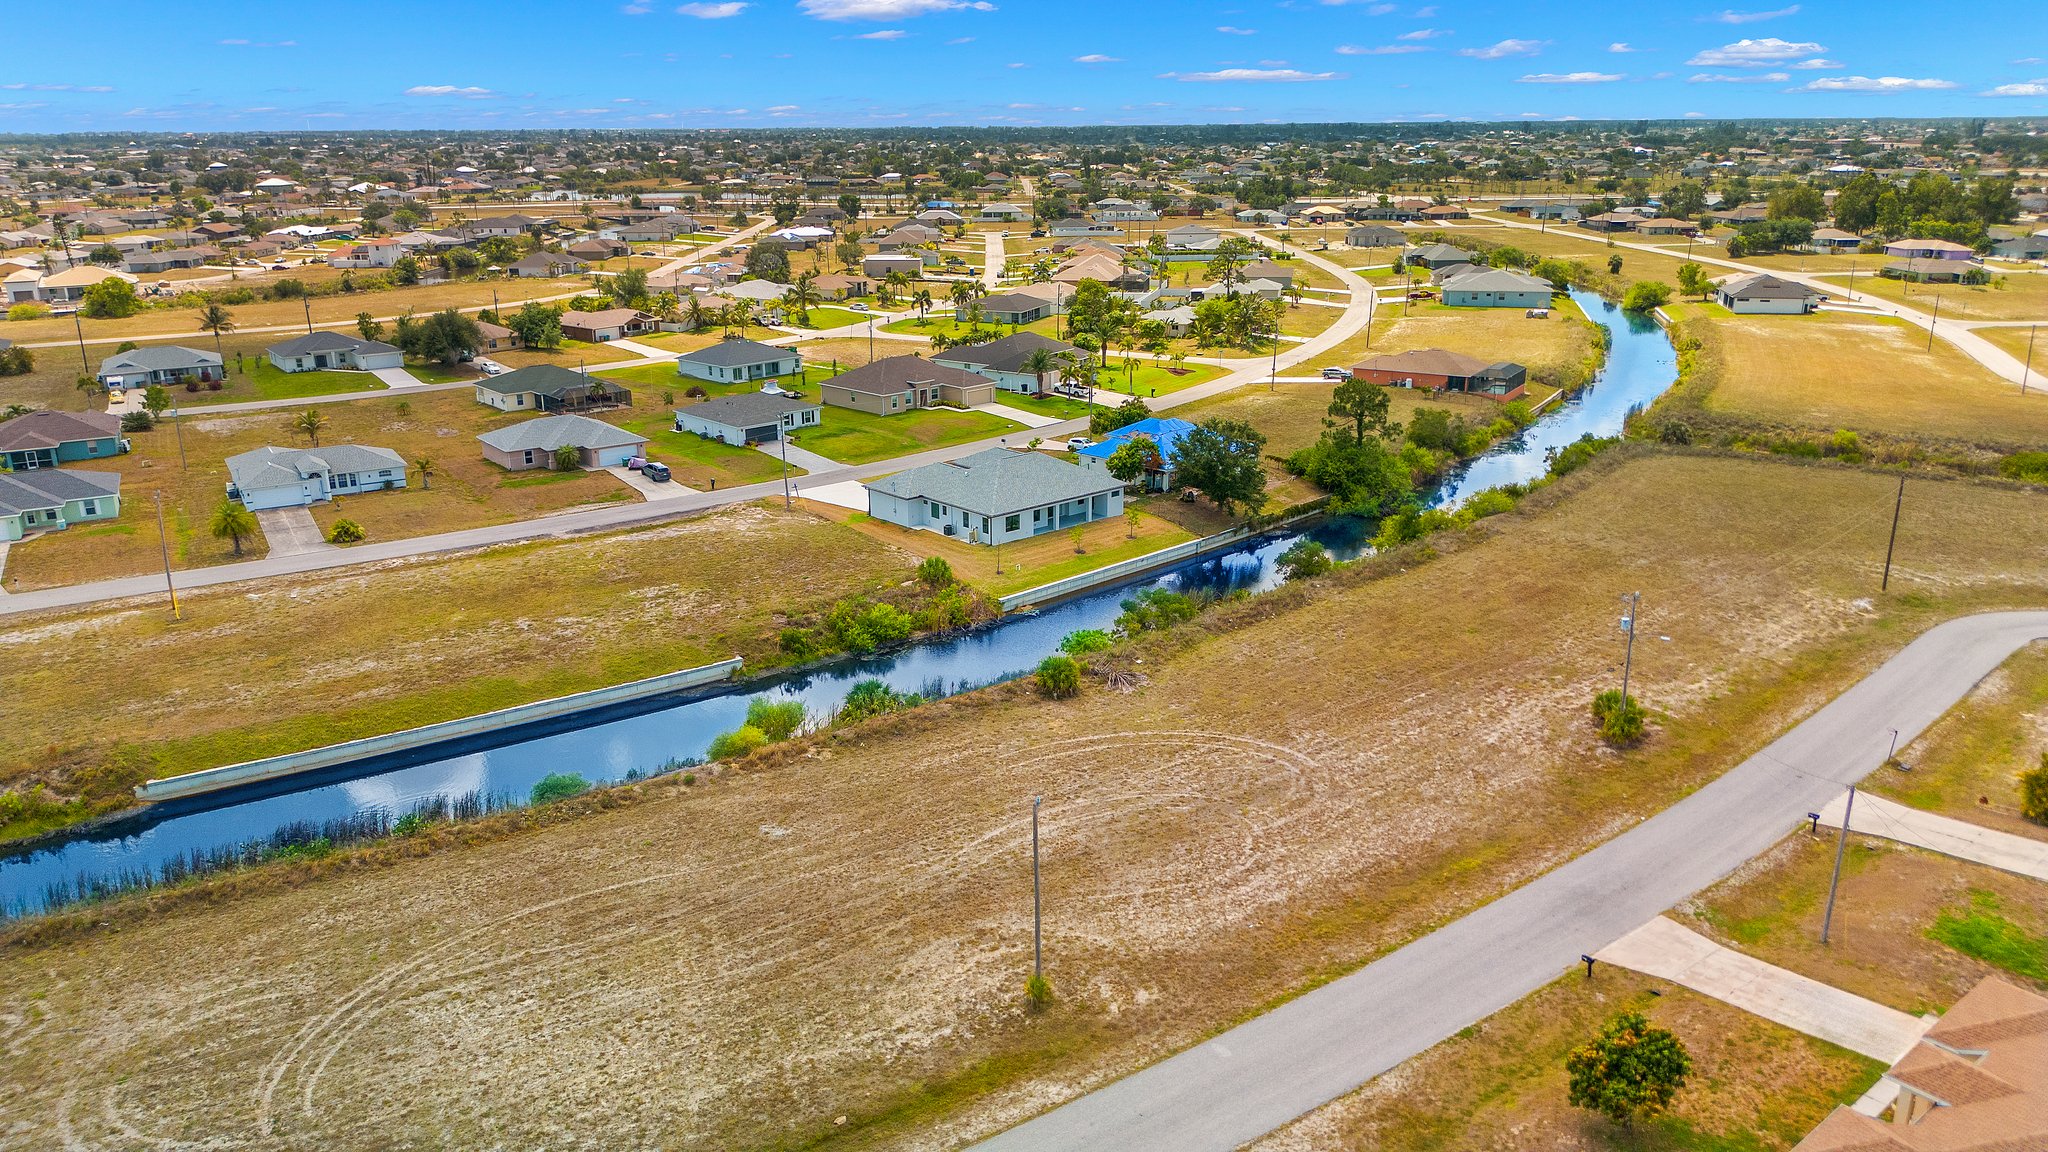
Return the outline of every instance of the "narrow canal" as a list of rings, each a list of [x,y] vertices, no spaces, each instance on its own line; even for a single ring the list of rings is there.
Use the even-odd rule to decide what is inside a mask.
[[[772,677],[718,689],[640,714],[587,717],[559,731],[524,731],[496,747],[482,741],[280,782],[267,790],[240,790],[160,805],[78,836],[0,859],[0,916],[31,914],[49,905],[52,895],[93,883],[152,879],[172,862],[262,839],[295,822],[318,824],[371,814],[396,817],[427,803],[476,795],[523,799],[543,776],[567,771],[603,783],[704,756],[714,736],[739,726],[752,699],[800,700],[814,717],[830,718],[856,682],[877,678],[897,690],[941,697],[1026,675],[1075,629],[1109,629],[1136,588],[1261,592],[1282,583],[1276,557],[1303,535],[1316,539],[1340,560],[1366,552],[1368,525],[1339,518],[1298,531],[1272,534],[1138,580],[1084,595],[967,635],[925,640],[880,658],[837,662],[820,670]],[[1482,489],[1536,478],[1546,471],[1548,453],[1587,434],[1614,435],[1631,409],[1649,404],[1675,380],[1675,355],[1659,327],[1647,317],[1626,314],[1593,294],[1573,292],[1573,299],[1613,337],[1607,365],[1593,385],[1449,478],[1436,495],[1438,505],[1452,505]]]

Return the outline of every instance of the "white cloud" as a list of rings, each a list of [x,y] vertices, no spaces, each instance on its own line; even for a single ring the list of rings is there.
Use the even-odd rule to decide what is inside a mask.
[[[1324,81],[1342,78],[1342,74],[1332,72],[1312,73],[1294,69],[1270,69],[1228,68],[1214,71],[1186,73],[1172,72],[1161,74],[1161,78],[1187,82],[1277,82],[1282,83]]]
[[[822,20],[843,21],[894,21],[938,12],[962,10],[993,11],[997,6],[985,0],[798,0],[798,7],[805,14]]]
[[[1924,78],[1847,76],[1818,78],[1801,87],[1797,91],[1824,92],[1886,93],[1953,89],[1959,86],[1955,82],[1938,79]]]
[[[1800,5],[1794,4],[1782,9],[1768,11],[1746,12],[1724,10],[1707,18],[1714,22],[1737,25],[1765,21],[1797,14],[1801,10]]]
[[[796,112],[800,110],[800,106],[796,105],[775,105],[767,108],[766,110],[770,115],[777,116],[785,116]]]
[[[1997,86],[1979,94],[1984,96],[1999,97],[2048,97],[2048,78]]]
[[[1617,42],[1609,45],[1607,51],[1611,53],[1624,54],[1638,52],[1640,50],[1624,42]]]
[[[1433,28],[1424,28],[1400,34],[1397,38],[1404,41],[1421,41],[1451,35],[1450,30],[1440,30]]]
[[[1784,72],[1763,73],[1738,75],[1722,74],[1696,74],[1688,79],[1688,83],[1741,83],[1784,82],[1790,79],[1789,74]]]
[[[1797,70],[1816,70],[1839,69],[1845,67],[1841,63],[1823,58],[1815,58],[1795,63],[1788,66]]]
[[[1232,35],[1247,36],[1256,34],[1256,30],[1240,28],[1228,25],[1217,26],[1215,30],[1220,33]]]
[[[1404,54],[1430,51],[1427,47],[1417,44],[1405,44],[1368,47],[1352,45],[1340,45],[1334,50],[1338,55],[1383,55]]]
[[[1024,62],[1011,62],[1004,65],[1009,69],[1024,69],[1029,67],[1029,64]]]
[[[727,0],[727,2],[693,2],[680,5],[676,10],[677,14],[707,20],[713,20],[730,18],[738,15],[751,5],[741,0]]]
[[[1089,64],[1100,64],[1120,62],[1121,58],[1111,56],[1099,53],[1093,53],[1073,58],[1075,62]]]
[[[1799,57],[1818,57],[1827,51],[1821,44],[1808,42],[1790,42],[1774,37],[1744,39],[1717,49],[1704,50],[1688,61],[1689,65],[1716,67],[1763,67],[1781,64]]]
[[[861,40],[884,41],[892,41],[904,38],[907,34],[903,29],[885,29],[856,35],[852,38]]]
[[[1565,74],[1547,73],[1530,74],[1520,77],[1517,82],[1539,84],[1579,84],[1610,83],[1623,79],[1622,74],[1610,74],[1587,71],[1579,71]]]
[[[51,92],[70,92],[107,93],[115,90],[110,86],[98,85],[75,85],[66,83],[52,84],[7,83],[0,85],[0,90]]]
[[[631,15],[645,15],[651,11],[651,4],[638,0],[621,5],[620,11],[624,14]]]
[[[488,89],[473,86],[463,87],[448,85],[418,85],[405,90],[404,95],[419,97],[453,96],[465,99],[486,99],[495,97],[496,93]]]
[[[1461,49],[1460,55],[1481,59],[1500,59],[1521,56],[1537,55],[1545,41],[1522,39],[1505,39],[1487,47]]]
[[[1705,113],[1697,111],[1690,111],[1683,114],[1683,118],[1705,118]]]

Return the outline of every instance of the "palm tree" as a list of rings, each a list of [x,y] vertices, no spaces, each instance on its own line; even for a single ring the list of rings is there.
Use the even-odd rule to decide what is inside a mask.
[[[422,490],[430,490],[430,480],[433,470],[433,463],[430,458],[422,456],[413,461],[413,466],[420,472]]]
[[[901,295],[908,291],[912,280],[907,273],[899,268],[888,273],[884,278],[884,283],[894,294]]]
[[[211,332],[215,335],[217,354],[222,357],[224,368],[225,360],[222,348],[221,337],[224,332],[234,330],[235,326],[230,312],[221,304],[209,299],[199,315],[198,325],[201,330]]]
[[[1069,386],[1069,391],[1075,386],[1085,381],[1089,386],[1088,404],[1092,408],[1094,402],[1093,393],[1094,375],[1092,365],[1086,357],[1076,357],[1067,353],[1059,358],[1058,372],[1061,383]]]
[[[328,424],[327,418],[316,408],[307,408],[294,419],[292,429],[308,436],[312,446],[318,447],[320,431]]]
[[[969,282],[955,282],[948,294],[954,308],[956,321],[963,318],[969,304],[974,298],[973,287]]]
[[[684,314],[693,331],[702,329],[712,322],[711,310],[705,306],[701,297],[693,291],[684,307]]]
[[[1056,371],[1058,364],[1058,357],[1049,349],[1040,347],[1031,352],[1022,363],[1021,370],[1030,375],[1038,382],[1039,389],[1043,390],[1045,374]]]
[[[817,275],[815,271],[807,271],[796,278],[793,284],[783,295],[783,302],[796,310],[799,322],[805,325],[809,325],[809,310],[812,305],[820,302],[820,296],[813,284]]]
[[[926,288],[919,288],[911,297],[912,302],[917,309],[920,320],[924,319],[933,303],[932,293]]]
[[[242,556],[242,538],[256,535],[258,523],[252,512],[240,502],[231,498],[224,497],[214,511],[211,521],[211,533],[216,538],[231,539],[234,556]]]

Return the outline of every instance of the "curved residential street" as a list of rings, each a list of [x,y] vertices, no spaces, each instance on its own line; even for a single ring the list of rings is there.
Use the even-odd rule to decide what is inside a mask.
[[[572,511],[516,522],[393,541],[374,541],[330,552],[301,553],[176,572],[174,578],[179,591],[553,537],[563,537],[653,523],[714,508],[780,495],[780,480],[661,500]],[[167,589],[161,573],[0,595],[0,616],[162,593]],[[1348,340],[1367,324],[1373,309],[1371,288],[1361,277],[1313,253],[1290,247],[1301,258],[1333,274],[1352,292],[1351,303],[1333,326],[1303,343],[1282,345],[1276,362],[1281,370],[1314,358]],[[965,456],[1005,442],[1000,437],[807,475],[795,482],[800,489],[859,479]],[[1270,356],[1244,359],[1207,361],[1233,368],[1225,376],[1149,401],[1155,410],[1166,410],[1267,380],[1275,362]],[[1032,430],[1030,434],[1052,440],[1086,430],[1086,420],[1076,419]],[[848,334],[841,329],[776,339],[776,343]],[[229,411],[224,404],[206,411]]]
[[[1186,1051],[979,1144],[988,1152],[1226,1152],[1304,1115],[1547,984],[1578,962],[1762,852],[1884,761],[1892,727],[1906,745],[2023,645],[2048,638],[2048,611],[1985,614],[1948,621],[1923,634],[1861,682],[1733,770],[1633,829],[1511,893],[1363,968]]]

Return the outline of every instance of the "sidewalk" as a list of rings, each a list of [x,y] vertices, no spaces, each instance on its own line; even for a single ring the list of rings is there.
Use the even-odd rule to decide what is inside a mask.
[[[1882,837],[1950,856],[2041,880],[2048,880],[2048,841],[2038,841],[1911,808],[1868,793],[1857,794],[1850,826],[1852,832]],[[1820,809],[1820,824],[1839,829],[1847,799],[1846,792]]]

